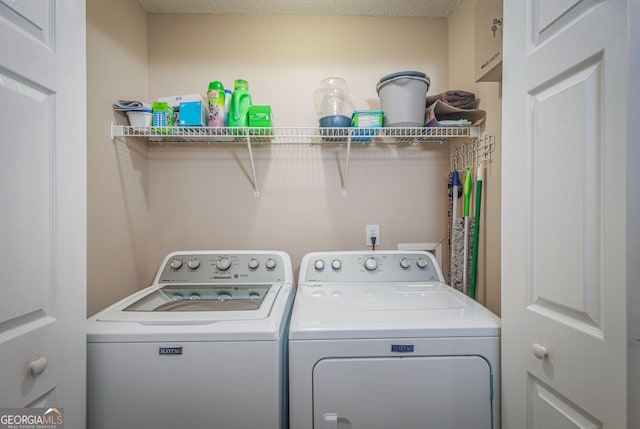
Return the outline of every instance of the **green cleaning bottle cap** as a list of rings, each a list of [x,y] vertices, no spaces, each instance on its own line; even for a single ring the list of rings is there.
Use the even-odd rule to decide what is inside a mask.
[[[248,88],[249,85],[247,80],[241,79],[236,79],[235,82],[235,88]]]
[[[222,83],[219,81],[212,81],[214,82],[210,82],[209,87],[208,89],[210,90],[214,89],[224,91],[224,87]]]

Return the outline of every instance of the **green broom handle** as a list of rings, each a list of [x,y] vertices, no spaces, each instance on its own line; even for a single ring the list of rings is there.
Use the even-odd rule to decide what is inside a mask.
[[[482,163],[478,166],[477,175],[475,209],[474,234],[473,241],[471,278],[470,293],[470,297],[476,300],[477,263],[478,257],[478,250],[480,227],[480,215],[483,180],[483,176],[484,168]]]

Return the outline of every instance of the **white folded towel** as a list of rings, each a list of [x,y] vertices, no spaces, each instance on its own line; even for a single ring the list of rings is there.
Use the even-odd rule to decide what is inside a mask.
[[[119,100],[115,103],[113,105],[114,110],[119,111],[127,112],[128,111],[152,111],[152,105],[150,104],[135,100]]]

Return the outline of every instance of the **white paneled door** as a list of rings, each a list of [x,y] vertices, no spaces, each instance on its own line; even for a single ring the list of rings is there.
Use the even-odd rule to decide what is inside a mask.
[[[626,245],[627,53],[627,0],[525,0],[504,2],[503,141],[502,205],[503,429],[596,428],[622,429],[626,427]]]
[[[86,245],[86,88],[85,4],[83,0],[0,0],[0,281],[2,296],[0,303],[0,407],[60,407],[64,409],[65,427],[84,428],[85,386]]]

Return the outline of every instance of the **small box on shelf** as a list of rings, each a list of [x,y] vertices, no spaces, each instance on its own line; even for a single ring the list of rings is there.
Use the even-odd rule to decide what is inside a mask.
[[[379,132],[378,128],[382,128],[384,114],[382,110],[358,110],[353,112],[351,125],[354,129],[352,131],[352,136],[369,136],[367,137],[353,137],[352,141],[371,141],[371,136],[377,135]]]

